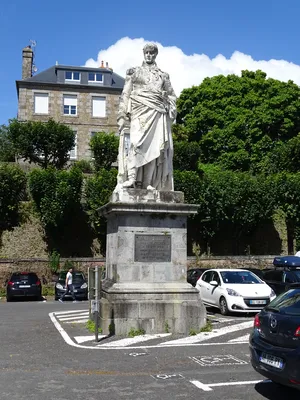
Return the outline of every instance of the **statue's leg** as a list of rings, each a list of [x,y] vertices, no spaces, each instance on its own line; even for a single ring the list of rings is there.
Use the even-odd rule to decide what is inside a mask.
[[[123,183],[122,186],[124,188],[130,188],[135,187],[136,179],[136,168],[132,168],[128,170],[128,180]]]
[[[154,184],[154,177],[156,164],[156,160],[152,160],[151,162],[143,166],[143,187],[149,189],[147,190],[152,190],[157,189],[153,186]]]

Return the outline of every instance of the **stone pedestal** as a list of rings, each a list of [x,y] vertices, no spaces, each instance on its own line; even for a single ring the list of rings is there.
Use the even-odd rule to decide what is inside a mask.
[[[100,209],[100,213],[107,218],[107,233],[106,278],[102,287],[102,296],[100,309],[102,330],[106,334],[113,330],[116,335],[127,335],[132,328],[136,330],[142,329],[147,333],[160,333],[169,332],[188,335],[191,329],[196,330],[200,329],[206,322],[206,312],[199,295],[198,291],[186,282],[186,267],[187,216],[197,213],[197,206],[184,204],[183,192],[163,192],[134,189],[124,190],[113,194],[111,201]]]

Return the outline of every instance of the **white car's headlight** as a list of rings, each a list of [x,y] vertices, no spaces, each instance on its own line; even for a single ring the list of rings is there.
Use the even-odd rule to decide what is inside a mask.
[[[60,290],[64,290],[64,287],[59,283],[57,283],[56,286],[56,288]]]
[[[239,293],[232,289],[228,288],[226,288],[227,293],[231,296],[241,296]]]
[[[271,289],[271,292],[270,297],[276,297],[276,295],[273,289]]]
[[[87,283],[83,283],[81,286],[81,289],[83,289],[87,288]]]

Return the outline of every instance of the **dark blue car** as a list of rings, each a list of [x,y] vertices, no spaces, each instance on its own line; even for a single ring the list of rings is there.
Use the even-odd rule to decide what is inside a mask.
[[[255,317],[253,330],[250,336],[250,345],[251,361],[254,369],[262,375],[275,382],[284,385],[293,387],[300,390],[300,289],[291,289],[276,298]]]

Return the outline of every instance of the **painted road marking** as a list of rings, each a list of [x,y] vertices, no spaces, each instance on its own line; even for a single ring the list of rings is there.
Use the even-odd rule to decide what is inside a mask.
[[[95,335],[89,335],[87,336],[77,336],[73,338],[78,342],[76,343],[82,343],[95,340]],[[98,335],[98,338],[101,339],[107,337],[106,335]]]
[[[89,320],[89,318],[85,318],[85,319],[78,320],[74,320],[63,322],[66,324],[83,324],[88,322]]]
[[[215,366],[234,365],[239,365],[248,364],[247,362],[239,359],[231,355],[213,355],[215,356],[188,357],[192,360],[198,364],[202,366]]]
[[[240,324],[236,324],[224,327],[219,329],[215,329],[211,332],[202,332],[196,335],[183,338],[171,341],[163,344],[174,345],[188,345],[201,342],[204,341],[220,336],[241,330],[247,329],[253,326],[253,321],[248,321]]]
[[[204,391],[210,391],[214,390],[211,388],[216,387],[230,386],[249,385],[255,385],[259,383],[271,383],[271,381],[269,380],[262,380],[248,381],[244,381],[228,382],[218,383],[204,384],[196,380],[193,380],[189,382],[191,383],[198,388],[203,390]]]
[[[157,375],[151,375],[153,378],[158,379],[166,380],[167,379],[184,379],[184,376],[180,374],[159,374]]]
[[[233,339],[229,340],[230,343],[234,342],[247,343],[249,342],[249,334],[246,334],[246,335]]]
[[[82,310],[76,310],[60,311],[54,312],[52,313],[58,316],[66,314],[73,314],[71,313],[75,314],[78,313],[87,312],[87,310],[86,310],[80,309]]]
[[[84,313],[86,314],[80,314],[74,315],[70,317],[71,316],[58,318],[61,321],[66,321],[74,319],[79,319],[86,318],[88,317],[88,313]]]
[[[137,346],[131,345],[129,348],[133,350],[142,349],[159,348],[166,347],[179,347],[188,345],[192,347],[215,346],[234,345],[238,345],[242,342],[231,342],[227,341],[223,342],[203,343],[202,341],[208,340],[212,338],[211,333],[216,337],[228,334],[226,333],[231,333],[237,330],[245,329],[250,326],[250,322],[247,322],[248,325],[242,324],[233,325],[215,330],[212,332],[206,334],[199,339],[199,334],[196,343],[187,341],[187,339],[193,339],[194,336],[182,339],[164,342],[156,345],[147,345]],[[81,312],[84,310],[72,310],[74,311],[52,312],[48,314],[55,327],[61,335],[65,342],[69,345],[80,348],[89,349],[103,350],[107,349],[122,350],[125,348],[124,343],[120,346],[117,345],[117,341],[105,344],[99,345],[84,345],[74,342],[59,322],[58,320],[58,316],[64,314],[68,314],[76,312]],[[161,334],[160,337],[164,337],[162,335],[168,336],[172,334],[169,333],[167,334]],[[74,323],[74,321],[67,321],[63,324]],[[82,320],[78,323],[83,323]],[[157,337],[154,338],[157,340]],[[252,327],[252,321],[251,324]]]
[[[138,343],[155,339],[163,338],[171,335],[171,333],[165,333],[163,334],[148,334],[136,336],[132,338],[126,338],[112,342],[105,344],[98,345],[98,347],[126,347]]]
[[[198,381],[190,381],[190,383],[191,383],[197,387],[198,388],[203,390],[204,391],[212,391],[213,389],[207,385],[204,384]]]
[[[74,310],[72,311],[54,312],[55,317],[60,321],[66,324],[83,324],[88,322],[89,318],[89,311],[83,310]]]

